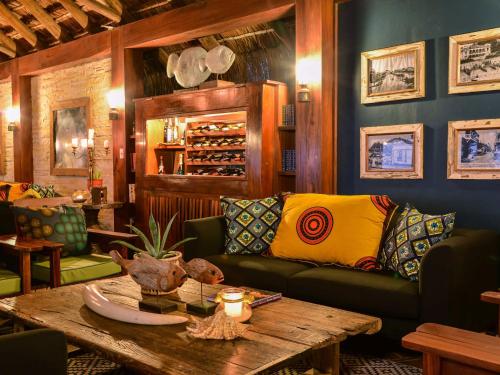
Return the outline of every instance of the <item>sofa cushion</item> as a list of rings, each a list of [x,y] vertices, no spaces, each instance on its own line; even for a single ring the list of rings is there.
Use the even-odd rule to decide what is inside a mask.
[[[442,215],[429,215],[420,213],[418,210],[407,204],[404,211],[401,214],[396,225],[388,235],[382,249],[379,254],[379,261],[386,270],[390,270],[398,272],[402,277],[417,282],[420,268],[420,262],[425,253],[434,245],[450,236],[454,227],[455,214],[453,213]]]
[[[0,296],[5,296],[21,292],[21,279],[19,275],[13,272],[6,269],[0,268]]]
[[[226,254],[261,254],[267,251],[274,238],[281,216],[283,204],[281,198],[276,196],[266,198],[250,200],[221,197],[221,204],[224,214],[227,228],[226,233],[225,250]]]
[[[332,267],[320,267],[302,271],[291,276],[288,282],[287,289],[290,297],[335,307],[357,312],[371,314],[379,317],[384,316],[396,318],[408,318],[415,319],[419,317],[419,296],[418,283],[413,283],[407,280],[384,273],[371,273],[355,270]]]
[[[369,270],[380,267],[376,260],[384,230],[396,205],[387,196],[351,195],[299,194],[295,194],[286,199],[280,224],[279,224],[275,239],[271,245],[271,253],[276,257],[292,259],[298,259],[320,263],[331,263]]]
[[[216,265],[223,271],[225,279],[224,283],[239,286],[245,286],[274,291],[279,292],[286,292],[287,278],[296,273],[310,268],[310,266],[305,264],[267,257],[254,255],[229,255],[224,254],[220,255],[212,255],[205,258]]]
[[[90,280],[97,279],[117,274],[121,272],[121,267],[114,263],[111,257],[104,255],[90,254],[74,257],[69,257],[61,258],[61,285],[70,284]],[[46,282],[50,282],[50,264],[49,260],[41,260],[32,262],[32,272],[33,278]]]

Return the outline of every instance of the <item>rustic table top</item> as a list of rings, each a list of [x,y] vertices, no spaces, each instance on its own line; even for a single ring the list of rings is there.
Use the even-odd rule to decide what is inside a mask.
[[[85,210],[91,210],[110,209],[120,208],[125,204],[122,202],[106,202],[108,203],[97,204],[87,203],[83,203],[81,207]]]
[[[8,248],[14,250],[26,252],[35,252],[50,248],[59,248],[65,245],[62,243],[46,241],[47,240],[39,240],[35,239],[29,240],[18,239],[16,234],[12,235],[0,235],[0,247]]]
[[[319,349],[344,340],[349,336],[364,333],[376,333],[381,327],[381,321],[377,318],[319,305],[286,298],[255,308],[248,329],[242,338],[232,341],[226,341],[194,339],[187,335],[184,324],[172,326],[148,326],[123,323],[97,315],[85,306],[82,297],[83,283],[39,292],[32,294],[0,300],[0,311],[29,326],[53,328],[64,332],[69,342],[83,348],[99,352],[108,358],[143,373],[154,374],[238,374],[257,373],[274,367],[279,364],[295,360],[309,354],[312,349]],[[111,300],[138,310],[138,301],[142,299],[139,286],[128,276],[96,281],[105,295]],[[189,279],[176,294],[176,298],[185,302],[199,302],[199,283]],[[220,286],[204,286],[203,295],[210,295],[224,287]],[[182,311],[175,314],[186,315]]]

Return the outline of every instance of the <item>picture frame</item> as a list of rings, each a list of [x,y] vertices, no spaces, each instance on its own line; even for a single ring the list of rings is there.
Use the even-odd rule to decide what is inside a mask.
[[[365,179],[423,179],[424,172],[423,163],[423,158],[424,126],[421,122],[416,124],[408,124],[366,127],[360,128],[360,178]]]
[[[470,33],[452,36],[449,37],[449,85],[448,90],[449,94],[470,93],[486,91],[500,90],[500,28],[496,28]]]
[[[448,127],[448,154],[447,171],[448,179],[460,179],[491,180],[500,179],[500,119],[486,119],[482,120],[450,121]]]
[[[366,104],[391,101],[407,100],[421,98],[425,97],[426,93],[425,70],[425,41],[421,41],[415,43],[400,45],[361,53],[361,103]]]
[[[86,150],[81,149],[77,150],[77,154],[73,155],[72,138],[86,139],[90,125],[91,114],[90,113],[90,98],[82,98],[60,101],[50,107],[50,169],[51,175],[60,176],[88,176],[88,163]]]

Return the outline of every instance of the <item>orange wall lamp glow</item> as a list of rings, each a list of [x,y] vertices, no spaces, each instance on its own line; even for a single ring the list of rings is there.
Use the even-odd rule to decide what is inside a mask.
[[[124,92],[122,88],[116,88],[108,91],[107,96],[107,101],[110,108],[109,117],[110,120],[119,120],[119,113],[118,109],[123,109],[125,105],[125,99]]]
[[[18,107],[9,107],[5,110],[5,114],[6,120],[8,124],[8,129],[9,131],[13,131],[18,123],[20,122],[20,108]]]
[[[296,78],[298,87],[297,92],[297,100],[300,102],[310,102],[311,100],[310,86],[320,83],[321,79],[321,63],[319,57],[313,56],[301,58],[297,61],[296,68]]]

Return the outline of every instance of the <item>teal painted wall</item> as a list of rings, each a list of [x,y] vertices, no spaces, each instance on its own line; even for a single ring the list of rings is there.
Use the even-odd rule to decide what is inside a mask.
[[[477,181],[447,180],[446,171],[448,120],[459,120],[500,118],[500,92],[454,95],[448,95],[448,36],[481,30],[500,26],[500,0],[354,0],[341,5],[339,39],[340,48],[339,79],[339,194],[387,194],[400,203],[411,202],[423,211],[430,213],[441,213],[457,211],[457,226],[490,228],[500,230],[500,181]],[[425,40],[427,45],[426,78],[427,94],[426,99],[366,105],[360,104],[360,52],[413,42]],[[424,180],[368,180],[359,178],[359,128],[365,126],[400,124],[407,123],[425,123]]]

